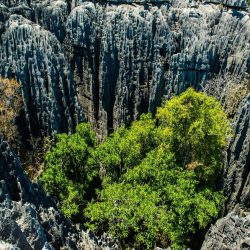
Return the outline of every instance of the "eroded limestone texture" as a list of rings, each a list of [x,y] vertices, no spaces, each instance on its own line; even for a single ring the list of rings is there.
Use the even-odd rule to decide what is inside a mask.
[[[1,74],[10,77],[16,77],[23,85],[28,129],[36,133],[49,134],[55,131],[70,131],[78,121],[83,119],[83,113],[94,125],[101,136],[116,128],[122,123],[129,123],[143,112],[154,111],[164,97],[169,97],[173,93],[179,93],[189,86],[199,87],[201,83],[206,81],[215,75],[228,73],[245,77],[250,68],[249,53],[250,27],[249,14],[245,9],[247,5],[245,0],[224,1],[189,1],[185,0],[160,2],[150,1],[143,1],[139,3],[109,2],[105,4],[78,0],[70,2],[63,0],[55,1],[3,1],[0,7],[1,31]]]
[[[1,74],[8,78],[15,77],[18,81],[22,83],[22,89],[27,126],[27,129],[33,136],[46,135],[62,131],[69,132],[73,130],[77,122],[84,117],[80,113],[80,108],[77,101],[76,88],[61,46],[55,35],[37,25],[20,15],[14,14],[9,16],[5,24],[5,31],[1,37],[1,45],[0,49],[1,53]]]
[[[108,5],[104,7],[100,5],[86,2],[73,9],[69,15],[66,27],[67,32],[66,47],[69,51],[69,60],[79,91],[79,99],[89,119],[97,124],[101,132],[116,128],[123,122],[127,123],[137,118],[139,114],[148,110],[153,112],[163,97],[168,97],[173,93],[178,93],[182,91],[188,86],[193,86],[199,88],[200,84],[216,74],[223,74],[227,72],[237,75],[244,76],[249,70],[249,53],[250,25],[248,13],[232,9],[226,10],[217,5],[208,4],[204,5],[196,2],[175,1],[175,4],[165,3],[158,6],[148,5]]]
[[[116,250],[116,245],[107,237],[100,239],[73,226],[71,222],[64,217],[57,207],[55,203],[43,190],[39,184],[31,183],[29,179],[23,171],[20,161],[11,150],[6,142],[0,140],[0,249],[16,249],[27,250],[32,249],[36,250],[69,249],[85,249],[92,250],[109,249],[109,247]]]
[[[235,118],[235,127],[234,136],[228,150],[228,155],[227,164],[225,168],[224,179],[224,188],[225,192],[229,199],[227,203],[227,211],[231,211],[234,207],[238,203],[245,207],[250,209],[250,94],[244,101],[243,101]]]
[[[219,219],[213,227],[211,227],[207,234],[204,242],[202,246],[201,250],[213,249],[228,250],[226,249],[248,250],[250,247],[250,212],[244,211],[237,207],[231,212],[226,215],[226,217]]]
[[[235,117],[234,122],[235,131],[227,153],[228,155],[223,178],[224,191],[227,198],[225,208],[224,217],[220,219],[209,229],[202,247],[203,250],[210,249],[250,249],[250,95],[248,95],[242,102]]]

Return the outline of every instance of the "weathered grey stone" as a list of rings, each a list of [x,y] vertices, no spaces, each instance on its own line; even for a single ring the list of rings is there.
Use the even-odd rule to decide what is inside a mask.
[[[214,226],[212,226],[208,232],[201,248],[201,250],[214,249],[226,250],[230,249],[241,250],[246,250],[250,249],[250,212],[245,212],[239,208],[235,208],[232,212],[229,213],[224,217],[220,219],[216,222]]]
[[[9,244],[3,241],[0,241],[0,249],[5,250],[20,250],[20,248],[19,248],[14,245]]]
[[[247,8],[248,5],[246,0],[203,0],[204,3],[209,3],[222,4],[229,7],[234,7],[243,8],[243,9]]]
[[[77,122],[82,119],[77,100],[75,86],[68,69],[68,65],[63,53],[60,43],[53,34],[43,29],[39,26],[19,15],[14,14],[10,16],[5,26],[6,30],[0,39],[2,40],[0,51],[1,60],[0,64],[1,74],[8,78],[14,77],[22,83],[22,90],[24,102],[24,106],[27,124],[27,130],[33,135],[46,135],[55,133],[61,131],[71,131]]]
[[[35,22],[39,24],[44,28],[48,30],[52,33],[57,37],[59,41],[63,41],[63,40],[65,36],[65,27],[66,19],[69,13],[69,8],[68,4],[66,0],[58,0],[54,1],[46,0],[48,1],[43,1],[39,3],[33,3],[32,6],[34,10]]]
[[[225,208],[224,217],[218,220],[215,224],[211,226],[206,236],[201,249],[250,249],[250,93],[241,103],[235,116],[234,121],[234,125],[235,131],[232,133],[234,134],[227,152],[227,157],[223,179],[223,184],[224,192],[227,198]]]
[[[249,53],[250,25],[248,13],[232,10],[223,10],[217,5],[204,5],[196,3],[196,7],[191,7],[193,3],[175,1],[174,5],[164,3],[158,7],[134,5],[109,5],[105,7],[88,2],[84,2],[72,10],[68,18],[66,27],[67,31],[67,40],[66,44],[73,74],[79,90],[79,99],[89,119],[98,126],[101,133],[117,128],[123,122],[128,123],[138,117],[138,115],[149,110],[153,112],[163,96],[168,97],[173,93],[179,93],[189,86],[197,87],[215,74],[223,74],[227,72],[242,76],[249,72]]]
[[[76,228],[71,222],[64,217],[58,209],[55,203],[43,190],[39,184],[32,183],[24,173],[20,162],[11,150],[6,142],[0,141],[0,249],[16,249],[27,250],[32,249],[36,250],[69,249],[86,249],[90,250],[107,249],[116,249],[116,245],[107,237],[98,239],[93,235],[82,231],[81,227]]]
[[[228,74],[239,79],[249,77],[250,69],[250,20],[246,0],[203,0],[199,1],[185,0],[118,0],[108,1],[106,4],[81,0],[68,1],[64,0],[0,0],[0,72],[3,76],[16,78],[22,83],[26,125],[22,123],[22,129],[35,136],[72,131],[77,123],[83,120],[83,113],[95,125],[96,129],[102,136],[115,129],[122,123],[128,124],[143,112],[154,112],[162,99],[181,92],[191,85],[198,89],[213,77]],[[54,204],[36,185],[31,184],[19,168],[10,169],[7,173],[4,169],[4,177],[0,181],[0,206],[5,206],[6,212],[2,207],[1,214],[5,221],[7,235],[4,240],[20,235],[17,241],[27,249],[44,245],[53,246],[59,244],[54,235],[62,235],[62,245],[78,247],[75,243],[80,235],[76,231],[74,240],[63,236],[64,229],[60,225],[66,223]],[[224,188],[228,199],[225,210],[231,213],[222,220],[232,228],[233,224],[227,221],[237,217],[240,222],[244,223],[245,219],[235,211],[235,205],[240,204],[243,212],[249,208],[250,201],[249,192],[250,177],[249,172],[249,97],[242,102],[236,115],[234,136],[228,150],[228,156],[224,176]],[[212,233],[207,236],[205,246],[214,239],[213,246],[234,247],[247,246],[247,241],[242,245],[236,236],[218,226],[211,228]],[[232,244],[228,241],[222,244],[220,238],[236,239]],[[35,239],[31,239],[30,232],[34,233]],[[48,221],[57,222],[48,225]],[[82,236],[87,241],[88,236]],[[219,239],[216,232],[221,235]]]
[[[236,115],[234,123],[235,123],[235,129],[233,138],[228,150],[227,163],[225,167],[224,180],[224,189],[228,199],[227,204],[226,210],[230,211],[234,208],[236,204],[240,204],[246,208],[250,208],[250,149],[250,94],[242,102]]]
[[[0,17],[5,26],[1,25],[1,74],[8,77],[15,77],[22,82],[24,89],[24,97],[26,105],[26,112],[27,129],[36,134],[49,134],[59,131],[71,131],[75,124],[82,119],[83,113],[94,123],[99,134],[103,135],[116,128],[122,123],[128,123],[137,118],[142,112],[153,111],[160,104],[163,97],[168,97],[173,93],[179,93],[189,86],[197,87],[215,74],[229,73],[242,76],[249,72],[249,56],[250,24],[248,11],[239,11],[236,7],[242,8],[247,2],[238,0],[231,3],[219,1],[214,4],[210,2],[181,0],[163,2],[155,6],[151,4],[120,4],[110,3],[106,5],[85,1],[74,1],[70,3],[65,0],[27,1],[1,1]],[[223,3],[231,8],[223,8],[217,3]],[[76,95],[78,91],[78,101]]]

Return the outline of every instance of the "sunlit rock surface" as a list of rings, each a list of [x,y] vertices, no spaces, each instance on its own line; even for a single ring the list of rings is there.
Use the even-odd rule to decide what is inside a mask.
[[[143,112],[152,111],[161,103],[162,98],[169,97],[173,93],[179,93],[189,86],[199,87],[201,83],[206,81],[215,75],[227,72],[244,77],[250,70],[249,54],[250,24],[245,0],[215,1],[138,1],[111,1],[106,4],[77,0],[70,2],[65,0],[49,1],[12,1],[2,0],[0,5],[1,57],[0,67],[2,76],[15,77],[22,82],[25,102],[27,130],[35,134],[49,134],[60,131],[71,131],[75,123],[83,120],[85,115],[95,126],[100,135],[104,135],[116,128],[122,123],[129,123]]]
[[[247,212],[239,208],[235,208],[232,212],[228,213],[224,218],[219,219],[213,227],[211,227],[207,234],[204,242],[201,249],[203,250],[212,249],[218,249],[222,250],[231,249],[235,249],[248,250],[250,247],[250,212]]]

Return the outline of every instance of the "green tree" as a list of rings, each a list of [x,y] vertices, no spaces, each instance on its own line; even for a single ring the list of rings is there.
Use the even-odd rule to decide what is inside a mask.
[[[157,205],[160,200],[159,194],[151,189],[151,187],[147,185],[133,185],[129,183],[116,183],[114,184],[108,184],[101,192],[99,202],[90,204],[86,209],[85,213],[90,219],[89,223],[86,224],[90,229],[95,230],[97,229],[102,232],[108,230],[109,233],[119,239],[121,249],[130,248],[134,247],[137,249],[143,246],[149,249],[152,248],[152,243],[154,243],[155,238],[164,228],[164,216],[164,208],[159,208]]]
[[[106,138],[104,142],[96,146],[95,135],[88,124],[81,124],[76,129],[76,133],[71,135],[62,134],[57,136],[57,142],[46,155],[45,171],[42,176],[42,181],[46,190],[52,195],[57,197],[65,216],[79,220],[79,215],[85,214],[86,226],[98,233],[106,232],[118,238],[122,248],[151,249],[156,246],[171,247],[175,249],[182,249],[189,244],[189,239],[198,231],[204,228],[214,219],[218,216],[224,199],[216,184],[222,168],[223,160],[223,154],[230,132],[229,124],[225,114],[217,101],[213,98],[189,88],[186,92],[165,102],[157,111],[155,120],[150,114],[142,115],[139,121],[133,122],[130,128],[121,127],[110,136]],[[98,186],[98,170],[102,180],[102,185],[96,196],[94,191]]]
[[[223,150],[227,144],[227,140],[230,135],[230,129],[229,122],[222,108],[216,99],[195,91],[191,87],[189,89],[177,97],[165,102],[163,106],[157,110],[156,118],[158,118],[159,128],[162,132],[162,136],[170,147],[176,158],[176,162],[180,165],[189,168],[195,169],[196,171],[204,181],[210,181],[214,183],[214,181],[220,174],[223,164]]]
[[[82,220],[82,210],[86,204],[87,200],[91,198],[93,192],[90,191],[94,184],[98,174],[98,170],[94,168],[94,166],[87,163],[96,143],[95,134],[91,129],[90,125],[84,123],[76,126],[76,133],[71,135],[63,134],[58,135],[56,139],[56,144],[46,153],[45,160],[45,169],[42,175],[41,180],[46,191],[51,195],[57,197],[60,203],[62,210],[67,217],[78,220],[79,214]]]
[[[167,147],[161,145],[156,149],[151,151],[143,161],[136,167],[127,171],[122,177],[122,182],[113,184],[105,182],[104,189],[100,192],[100,196],[98,202],[89,204],[85,211],[85,215],[90,219],[87,225],[90,229],[103,231],[107,230],[112,235],[118,238],[122,248],[129,247],[139,249],[152,249],[156,244],[166,247],[170,244],[173,249],[183,249],[189,235],[195,232],[199,229],[205,228],[211,220],[217,217],[221,207],[223,199],[222,193],[214,191],[208,188],[200,189],[199,184],[194,171],[184,169],[175,164],[174,157]]]
[[[105,141],[98,146],[93,154],[95,162],[105,173],[112,181],[117,181],[123,173],[124,173],[129,169],[139,164],[141,160],[145,157],[147,152],[154,148],[157,143],[157,139],[155,127],[155,122],[152,118],[150,114],[145,114],[141,116],[140,121],[134,121],[129,129],[127,129],[123,126],[117,129],[111,136],[107,137]]]
[[[151,249],[156,245],[170,246],[174,249],[182,249],[192,234],[205,227],[219,214],[223,201],[223,195],[217,190],[216,183],[222,167],[223,153],[230,131],[226,116],[219,104],[214,98],[195,92],[192,88],[188,90],[179,96],[165,102],[163,106],[157,110],[156,121],[149,116],[143,116],[141,120],[134,122],[129,129],[122,128],[116,132],[97,148],[95,152],[99,166],[105,166],[106,173],[103,179],[103,189],[99,193],[97,201],[89,203],[85,211],[85,216],[89,218],[87,226],[97,232],[107,231],[112,235],[118,238],[122,248]]]

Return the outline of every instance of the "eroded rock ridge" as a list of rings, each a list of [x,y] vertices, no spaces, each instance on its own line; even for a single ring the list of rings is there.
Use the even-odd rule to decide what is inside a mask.
[[[227,73],[244,77],[249,73],[250,64],[249,57],[250,24],[246,0],[214,1],[138,1],[112,1],[104,3],[75,0],[71,1],[62,0],[52,1],[3,1],[0,7],[1,35],[0,67],[2,76],[17,78],[23,85],[27,131],[35,135],[44,135],[64,131],[71,131],[76,123],[83,120],[85,114],[88,120],[94,123],[99,134],[104,135],[116,128],[122,123],[128,123],[135,119],[143,112],[154,111],[164,98],[182,91],[189,86],[199,88],[200,84],[217,75]]]

